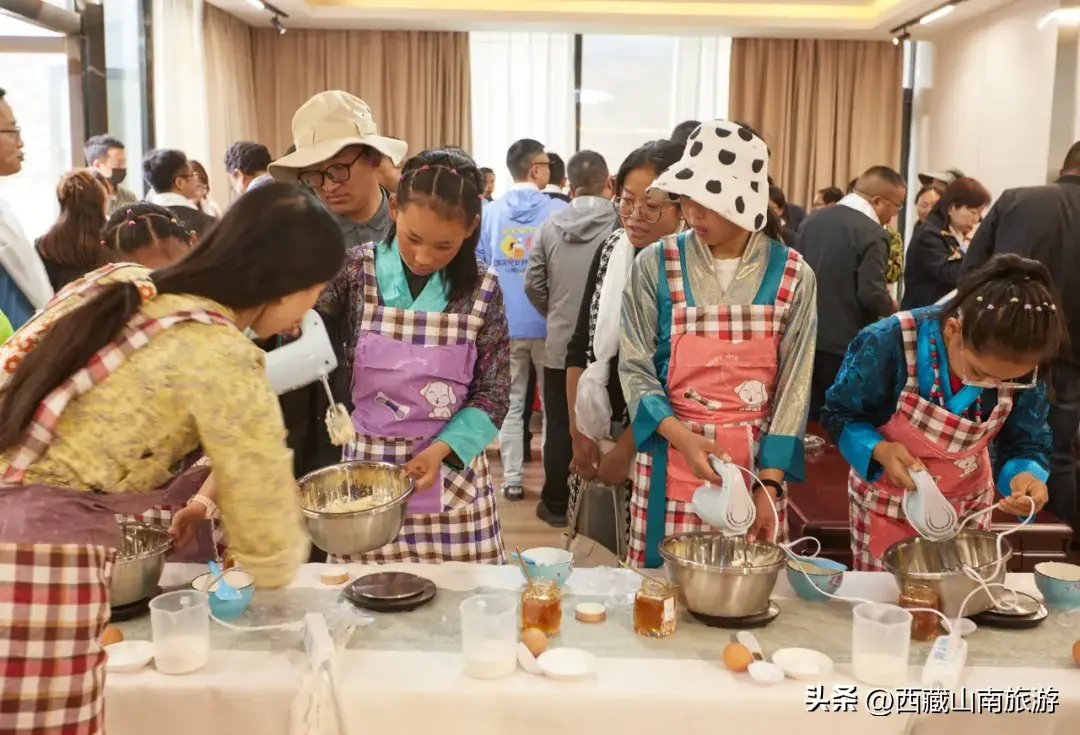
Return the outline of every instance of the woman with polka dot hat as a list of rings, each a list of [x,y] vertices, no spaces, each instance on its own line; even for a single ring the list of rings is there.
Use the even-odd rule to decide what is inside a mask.
[[[803,435],[816,334],[816,282],[813,272],[796,252],[780,243],[778,218],[769,211],[768,147],[749,126],[717,119],[701,125],[690,135],[681,161],[659,176],[650,189],[650,196],[680,201],[688,229],[648,247],[635,261],[624,297],[619,369],[638,450],[631,502],[632,521],[628,560],[634,566],[659,567],[658,543],[669,534],[709,529],[690,507],[693,492],[705,481],[722,483],[707,459],[711,453],[753,470],[763,481],[752,489],[758,517],[747,538],[772,540],[774,520],[769,504],[775,504],[780,521],[779,539],[786,537],[784,482],[805,479]]]

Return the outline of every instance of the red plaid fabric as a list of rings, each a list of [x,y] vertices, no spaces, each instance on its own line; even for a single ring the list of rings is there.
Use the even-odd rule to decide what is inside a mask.
[[[62,413],[70,402],[84,394],[103,381],[124,363],[129,356],[149,343],[150,339],[171,327],[184,322],[193,321],[201,323],[235,326],[229,319],[217,312],[199,309],[178,311],[156,319],[139,312],[124,329],[116,340],[97,351],[87,365],[74,373],[43,400],[26,432],[23,442],[14,452],[10,464],[0,479],[6,483],[20,484],[28,468],[44,454],[54,439],[54,430]]]
[[[0,543],[0,629],[5,632],[0,638],[0,735],[96,735],[104,731],[104,702],[105,656],[100,640],[109,618],[108,587],[116,552],[97,545],[39,545]]]
[[[456,561],[501,564],[506,562],[494,488],[491,481],[486,455],[482,452],[461,472],[442,464],[441,512],[432,514],[409,514],[397,540],[369,554],[332,559],[336,561],[367,563]],[[361,329],[415,344],[446,345],[475,340],[497,282],[495,272],[489,268],[484,277],[472,310],[469,315],[413,311],[380,306],[378,298],[373,246],[364,252],[364,316]],[[417,439],[359,436],[343,453],[344,460],[372,460],[402,465],[416,454]]]
[[[920,396],[917,369],[918,329],[914,318],[909,311],[897,314],[901,325],[904,352],[907,368],[907,379],[898,401],[897,414],[923,433],[933,444],[942,457],[963,456],[983,451],[980,446],[984,439],[996,435],[1007,418],[1013,404],[1011,388],[1001,388],[998,393],[998,402],[985,421],[977,422],[958,416]],[[851,545],[856,570],[883,571],[880,560],[874,559],[870,551],[870,520],[872,513],[903,522],[902,496],[868,482],[853,469],[849,474],[849,516],[851,524]],[[989,486],[952,503],[960,516],[986,507],[994,501],[994,489]],[[976,520],[976,526],[983,529],[989,528],[991,516],[987,515]]]
[[[672,335],[687,334],[710,337],[729,342],[740,342],[756,339],[780,339],[804,264],[800,255],[790,248],[775,303],[771,305],[723,305],[692,307],[687,304],[677,237],[669,237],[662,240],[664,271],[672,301]],[[638,453],[633,475],[630,508],[631,524],[627,563],[639,567],[645,564],[647,503],[652,467],[651,455]],[[712,530],[694,512],[690,504],[667,499],[665,518],[665,535],[702,530]],[[750,427],[754,442],[754,457],[758,450],[757,444],[762,434],[768,432],[768,414],[761,421],[730,423],[734,426],[746,425]],[[779,521],[777,540],[784,543],[788,536],[785,496],[776,502]],[[716,436],[716,425],[684,421],[683,425],[695,432],[711,438]]]

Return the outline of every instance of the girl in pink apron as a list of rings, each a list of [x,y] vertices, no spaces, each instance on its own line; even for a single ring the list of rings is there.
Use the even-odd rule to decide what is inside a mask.
[[[862,330],[851,344],[835,383],[828,391],[821,422],[852,467],[849,479],[849,508],[854,569],[882,570],[882,555],[891,544],[916,534],[900,507],[904,490],[915,488],[909,471],[925,467],[961,518],[995,502],[995,478],[988,445],[994,441],[998,488],[1006,497],[997,503],[1004,510],[1024,518],[1030,511],[1029,496],[1039,509],[1046,503],[1051,445],[1046,389],[1036,369],[1055,355],[1065,333],[1062,318],[1055,305],[1049,274],[1040,263],[1004,254],[966,277],[949,303],[897,314]],[[990,527],[990,515],[982,515],[974,524],[983,529]]]
[[[232,551],[262,587],[287,584],[310,548],[301,528],[299,501],[277,398],[264,375],[260,351],[240,330],[274,335],[301,317],[344,261],[344,242],[334,219],[292,187],[275,183],[244,197],[189,256],[175,265],[153,272],[136,265],[109,265],[69,285],[0,349],[0,631],[0,735],[93,735],[103,732],[104,654],[100,639],[110,615],[109,584],[120,536],[116,514],[141,514],[154,506],[184,503],[200,485],[188,476],[170,477],[170,467],[201,445],[219,476],[221,510],[231,530]]]
[[[358,439],[343,450],[344,460],[374,460],[400,465],[417,482],[404,526],[396,541],[368,554],[341,560],[379,563],[396,561],[505,563],[495,496],[484,449],[497,435],[509,405],[508,329],[496,274],[474,258],[482,206],[483,180],[475,163],[460,151],[425,151],[407,161],[390,207],[394,223],[385,241],[351,249],[345,269],[324,294],[317,307],[328,314],[347,308],[351,338],[346,354],[354,408],[352,416]]]
[[[631,501],[631,535],[627,560],[637,566],[659,567],[658,543],[668,534],[708,529],[689,506],[694,490],[706,480],[721,483],[707,460],[712,453],[755,471],[763,482],[754,489],[757,521],[748,536],[771,539],[775,525],[770,504],[777,506],[780,540],[786,536],[784,482],[804,479],[803,434],[816,329],[815,279],[798,254],[779,243],[777,224],[768,207],[768,148],[750,127],[726,121],[703,123],[689,138],[682,160],[660,176],[649,189],[659,197],[679,198],[690,231],[665,238],[636,257],[624,297],[619,368],[638,452]]]

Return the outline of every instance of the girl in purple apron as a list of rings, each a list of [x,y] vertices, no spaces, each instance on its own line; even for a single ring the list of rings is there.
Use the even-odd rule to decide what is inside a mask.
[[[690,135],[682,160],[660,175],[649,190],[658,198],[678,197],[690,231],[667,237],[636,257],[623,301],[620,373],[638,453],[632,483],[629,564],[659,567],[658,544],[667,534],[708,529],[689,505],[694,491],[704,481],[722,482],[707,461],[710,454],[729,457],[735,464],[755,471],[763,482],[753,490],[758,519],[748,535],[772,540],[773,530],[786,537],[784,482],[804,479],[803,435],[816,331],[816,281],[800,256],[779,242],[778,222],[768,209],[768,147],[749,127],[723,120],[704,123]],[[775,504],[780,523],[777,529],[770,504]]]
[[[404,526],[396,541],[371,553],[345,560],[378,563],[396,561],[505,563],[505,557],[493,488],[484,449],[497,435],[508,408],[509,368],[507,327],[501,293],[495,273],[475,259],[484,182],[474,162],[458,151],[424,151],[406,162],[396,193],[391,197],[391,213],[395,223],[385,241],[351,249],[345,271],[328,287],[317,307],[327,312],[348,308],[352,340],[347,350],[357,440],[343,450],[344,460],[375,460],[400,465],[417,483]]]
[[[994,441],[997,489],[1006,496],[997,503],[1004,510],[1023,518],[1030,513],[1029,496],[1039,510],[1046,503],[1051,447],[1046,388],[1036,369],[1055,355],[1064,337],[1063,317],[1056,307],[1049,274],[1042,264],[1013,255],[1002,255],[966,277],[948,304],[902,312],[864,329],[852,342],[834,385],[829,389],[820,421],[851,466],[849,481],[849,510],[855,570],[882,570],[881,556],[891,544],[916,534],[900,508],[904,490],[915,488],[909,471],[925,467],[961,518],[995,503],[995,479],[988,446]],[[986,513],[974,522],[978,528],[988,529],[992,518]]]
[[[107,266],[71,284],[0,348],[0,631],[0,735],[92,735],[103,732],[104,653],[99,639],[110,616],[109,583],[120,537],[116,514],[140,514],[155,506],[184,503],[200,484],[186,475],[170,477],[170,467],[201,445],[215,467],[224,522],[229,525],[232,552],[261,587],[285,585],[307,557],[309,545],[303,533],[296,487],[277,398],[265,377],[261,352],[240,330],[274,335],[301,317],[344,261],[344,244],[338,226],[325,211],[288,185],[274,184],[245,196],[186,259],[156,272],[131,264]]]

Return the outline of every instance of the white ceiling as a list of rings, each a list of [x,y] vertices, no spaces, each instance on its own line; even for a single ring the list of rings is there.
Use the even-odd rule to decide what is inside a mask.
[[[490,30],[713,35],[887,39],[891,30],[941,6],[944,0],[647,0],[269,0],[290,17],[281,20],[286,28],[417,30]],[[1014,0],[965,0],[949,15],[933,24],[911,27],[912,36],[967,21]],[[256,27],[270,28],[271,14],[249,0],[206,0]]]

